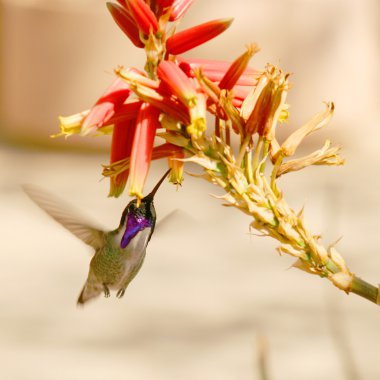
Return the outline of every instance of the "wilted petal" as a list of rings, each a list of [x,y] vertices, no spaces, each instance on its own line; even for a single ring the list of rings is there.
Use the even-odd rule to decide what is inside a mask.
[[[151,29],[155,34],[158,29],[158,22],[155,15],[147,4],[142,0],[126,0],[126,3],[138,27],[144,34],[149,35]]]
[[[169,21],[175,21],[183,17],[186,12],[192,4],[194,0],[174,0],[171,8],[170,16]]]
[[[329,122],[333,115],[334,109],[334,103],[331,102],[326,104],[326,109],[316,115],[308,122],[289,136],[282,145],[281,148],[282,153],[286,156],[292,156],[295,152],[298,147],[305,137],[314,132],[322,128]]]
[[[129,13],[127,9],[113,3],[107,3],[107,7],[116,23],[120,28],[128,37],[135,46],[140,48],[144,47],[144,43],[140,39],[139,30],[133,18]]]
[[[168,39],[166,44],[167,52],[174,55],[180,54],[198,46],[204,43],[217,36],[227,29],[231,24],[234,19],[230,18],[228,19],[221,19],[215,20],[193,27],[177,33],[172,36]]]
[[[306,156],[296,159],[290,160],[281,164],[276,174],[277,178],[286,173],[300,170],[308,166],[315,165],[332,165],[336,166],[344,164],[344,161],[339,155],[341,148],[340,146],[335,146],[331,147],[331,143],[328,139],[322,148]]]
[[[112,84],[101,97],[91,109],[89,113],[84,120],[82,124],[81,134],[85,135],[92,131],[95,128],[99,128],[106,124],[109,120],[122,105],[129,96],[131,91],[127,83],[119,78],[116,78]]]
[[[110,161],[110,165],[111,165],[122,160],[124,160],[131,156],[132,146],[134,138],[136,127],[136,120],[131,120],[124,122],[115,124],[113,130],[111,150]],[[110,189],[109,196],[117,197],[122,194],[129,175],[129,170],[127,169],[110,178]]]
[[[269,65],[266,71],[260,78],[257,85],[245,99],[241,107],[241,116],[246,120],[245,133],[251,135],[257,132],[261,136],[269,140],[273,138],[275,128],[284,106],[289,85],[288,80],[288,75],[286,75],[279,69],[273,66]]]
[[[154,139],[156,131],[160,126],[158,118],[160,113],[157,108],[147,103],[142,104],[136,123],[136,130],[134,138],[131,156],[131,163],[130,172],[131,182],[129,192],[131,196],[135,196],[140,199],[143,197],[143,188],[149,169],[152,155]]]

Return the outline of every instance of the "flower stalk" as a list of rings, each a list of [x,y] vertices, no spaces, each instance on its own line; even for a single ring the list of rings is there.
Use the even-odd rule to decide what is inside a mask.
[[[178,55],[204,43],[224,32],[231,25],[232,19],[215,20],[178,32],[169,24],[182,18],[193,1],[189,0],[118,0],[119,4],[107,3],[108,8],[115,21],[136,47],[144,47],[146,55],[145,73],[135,69],[118,67],[115,71],[117,79],[90,110],[67,117],[61,117],[61,135],[85,134],[104,129],[113,133],[110,164],[103,167],[103,175],[111,178],[111,195],[119,197],[129,176],[129,193],[142,199],[150,162],[155,159],[166,159],[171,170],[170,181],[178,186],[183,181],[183,169],[187,162],[193,162],[203,169],[202,175],[195,175],[219,187],[224,193],[218,197],[226,206],[235,208],[251,217],[250,228],[279,241],[278,252],[296,258],[293,267],[328,280],[336,287],[347,293],[353,293],[380,305],[379,289],[356,276],[347,266],[343,258],[334,246],[324,247],[319,235],[312,233],[305,222],[302,209],[297,213],[288,204],[277,180],[294,171],[300,171],[315,165],[338,166],[345,162],[340,156],[341,147],[327,140],[321,148],[302,157],[293,157],[307,136],[325,127],[333,116],[334,106],[332,102],[327,103],[325,109],[291,134],[282,142],[278,140],[276,132],[279,125],[287,120],[289,106],[285,101],[291,87],[288,74],[275,65],[268,64],[264,69],[251,68],[248,61],[259,50],[256,44],[248,45],[247,51],[231,62],[182,57]],[[216,119],[208,126],[207,113]],[[155,138],[161,139],[160,145],[154,146]]]

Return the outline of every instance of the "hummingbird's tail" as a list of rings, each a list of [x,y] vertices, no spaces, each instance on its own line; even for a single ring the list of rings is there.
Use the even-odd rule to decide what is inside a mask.
[[[100,295],[103,291],[103,287],[99,284],[92,283],[86,282],[78,298],[77,303],[79,305],[84,305],[87,301]]]

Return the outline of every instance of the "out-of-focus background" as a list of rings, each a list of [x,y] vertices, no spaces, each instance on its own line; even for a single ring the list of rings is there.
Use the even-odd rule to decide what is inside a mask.
[[[52,221],[26,198],[19,186],[23,183],[38,184],[59,195],[111,229],[117,225],[123,208],[129,200],[126,195],[117,200],[107,198],[108,182],[101,180],[101,163],[107,163],[109,141],[106,137],[90,138],[50,139],[49,135],[58,132],[57,115],[68,115],[90,107],[111,81],[113,68],[119,64],[142,67],[144,60],[143,52],[135,50],[113,22],[102,0],[0,0],[0,217],[1,239],[0,268],[0,378],[14,380],[131,378],[136,379],[259,379],[257,336],[264,336],[267,343],[270,379],[356,379],[379,380],[380,309],[353,295],[347,296],[325,281],[289,268],[293,260],[275,254],[276,244],[268,239],[247,234],[249,219],[236,211],[224,208],[207,194],[218,190],[187,175],[183,188],[177,191],[166,183],[157,196],[156,207],[160,218],[177,209],[176,217],[162,224],[152,239],[144,266],[122,300],[101,298],[82,309],[76,309],[75,301],[87,274],[90,252],[85,246]],[[342,168],[310,168],[301,173],[289,175],[280,183],[290,204],[296,209],[306,205],[306,219],[315,232],[320,232],[326,245],[343,236],[338,246],[353,271],[374,284],[380,282],[379,222],[380,148],[380,2],[376,0],[218,0],[197,1],[187,13],[181,28],[219,17],[236,17],[233,26],[220,37],[188,53],[192,57],[233,59],[243,51],[245,44],[256,41],[262,50],[252,61],[252,66],[261,68],[268,62],[278,64],[286,71],[294,73],[289,97],[291,119],[281,130],[285,134],[324,108],[322,101],[334,100],[336,107],[334,119],[325,131],[308,139],[307,150],[319,147],[327,136],[343,145],[347,164]],[[154,162],[147,187],[151,187],[164,171],[164,163]]]

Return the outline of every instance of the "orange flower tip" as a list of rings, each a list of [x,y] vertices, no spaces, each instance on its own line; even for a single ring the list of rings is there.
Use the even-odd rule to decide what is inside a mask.
[[[247,46],[247,51],[240,56],[232,63],[218,85],[222,89],[231,90],[239,80],[240,77],[242,76],[246,69],[250,60],[254,54],[259,50],[256,44],[251,44]]]
[[[126,0],[126,3],[136,23],[139,28],[144,34],[149,35],[151,29],[155,34],[158,30],[158,23],[157,19],[155,15],[150,8],[147,3],[142,0]]]
[[[123,7],[113,3],[107,2],[106,5],[116,23],[120,28],[127,36],[130,40],[136,47],[140,48],[144,47],[144,43],[140,39],[139,30],[134,20],[127,10],[127,9]]]
[[[194,0],[175,0],[172,2],[172,6],[171,8],[169,21],[175,21],[183,17],[184,15],[192,4]]]
[[[223,32],[232,24],[233,18],[226,19],[219,19],[204,23],[194,27],[184,30],[173,35],[167,40],[166,47],[169,54],[175,55],[183,53],[196,47],[214,38]]]
[[[183,71],[173,62],[169,61],[162,61],[159,65],[157,71],[158,76],[181,101],[185,105],[191,107],[196,105],[197,99],[197,95],[196,90],[193,84]]]

